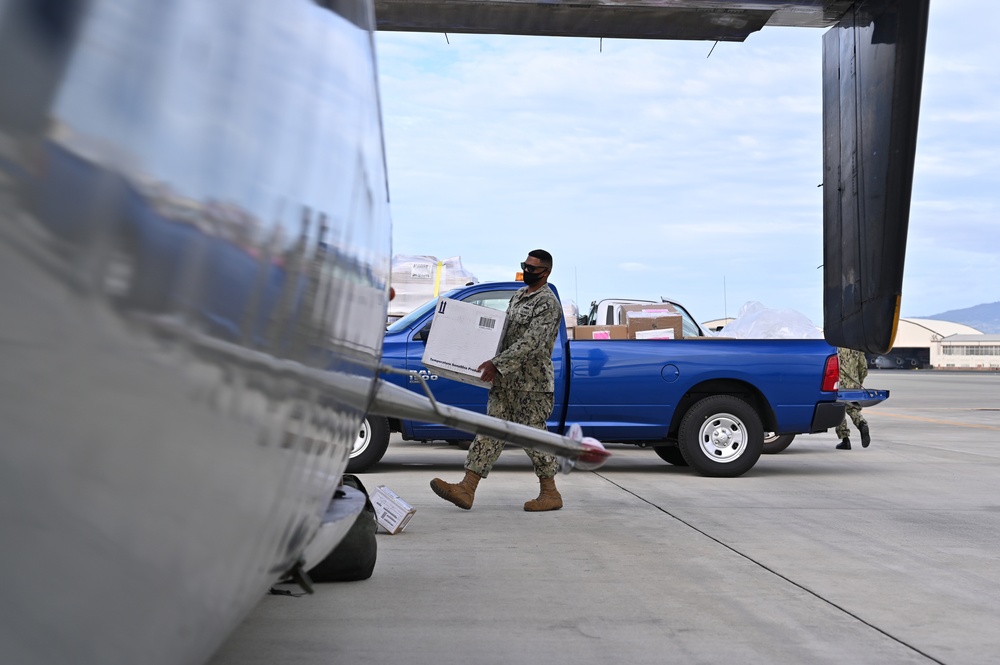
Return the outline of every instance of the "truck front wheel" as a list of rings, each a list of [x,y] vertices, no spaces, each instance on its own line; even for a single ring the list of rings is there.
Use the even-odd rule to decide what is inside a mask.
[[[690,466],[702,475],[713,477],[737,477],[750,470],[757,462],[762,452],[764,434],[761,419],[751,405],[739,398],[729,395],[714,395],[700,400],[689,409],[681,421],[678,439],[679,448]]]
[[[352,448],[346,470],[350,473],[363,472],[381,460],[387,449],[389,441],[389,426],[388,421],[385,417],[373,416],[366,416],[359,427],[359,434]]]

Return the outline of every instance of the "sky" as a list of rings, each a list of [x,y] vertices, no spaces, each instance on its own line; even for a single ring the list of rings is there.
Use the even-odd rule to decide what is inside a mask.
[[[509,280],[530,249],[545,248],[555,256],[550,282],[585,312],[597,298],[672,298],[684,304],[700,322],[736,315],[747,301],[800,312],[822,326],[822,168],[821,29],[766,28],[741,43],[593,39],[378,32],[376,37],[393,225],[393,253],[456,257],[481,281]],[[1000,43],[991,32],[1000,24],[1000,4],[992,0],[932,0],[902,300],[902,316],[923,316],[1000,300],[1000,75]]]

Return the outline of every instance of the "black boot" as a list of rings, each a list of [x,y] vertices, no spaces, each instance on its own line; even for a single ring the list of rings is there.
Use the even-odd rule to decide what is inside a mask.
[[[863,423],[859,429],[860,431],[862,447],[867,448],[870,443],[870,438],[869,429],[867,423]]]
[[[842,439],[841,443],[836,446],[836,449],[845,450],[851,450],[851,443],[849,438],[846,437]]]

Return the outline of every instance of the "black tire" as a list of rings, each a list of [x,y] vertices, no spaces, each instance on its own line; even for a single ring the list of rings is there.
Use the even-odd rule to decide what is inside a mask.
[[[781,435],[777,435],[771,432],[765,433],[762,451],[763,454],[777,454],[782,452],[791,444],[795,437],[795,434]]]
[[[654,446],[653,449],[661,459],[675,466],[688,466],[688,462],[684,459],[683,455],[678,446]]]
[[[757,462],[762,452],[764,433],[760,417],[746,401],[730,395],[714,395],[700,400],[687,411],[682,419],[678,438],[679,448],[690,466],[700,474],[711,477],[737,477],[749,471]]]
[[[389,426],[388,421],[385,417],[373,416],[366,416],[359,429],[359,435],[352,449],[346,469],[346,473],[359,473],[367,470],[381,460],[387,449],[389,441]]]

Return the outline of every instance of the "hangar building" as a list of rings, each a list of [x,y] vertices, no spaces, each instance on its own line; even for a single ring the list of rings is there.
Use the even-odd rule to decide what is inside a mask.
[[[900,317],[897,332],[893,347],[888,353],[875,357],[869,356],[869,364],[873,367],[883,368],[916,369],[936,366],[931,359],[932,342],[957,335],[983,337],[981,332],[967,325],[935,319],[909,318]]]
[[[951,336],[932,340],[930,350],[930,364],[937,369],[965,369],[1000,370],[1000,334],[957,334]]]

